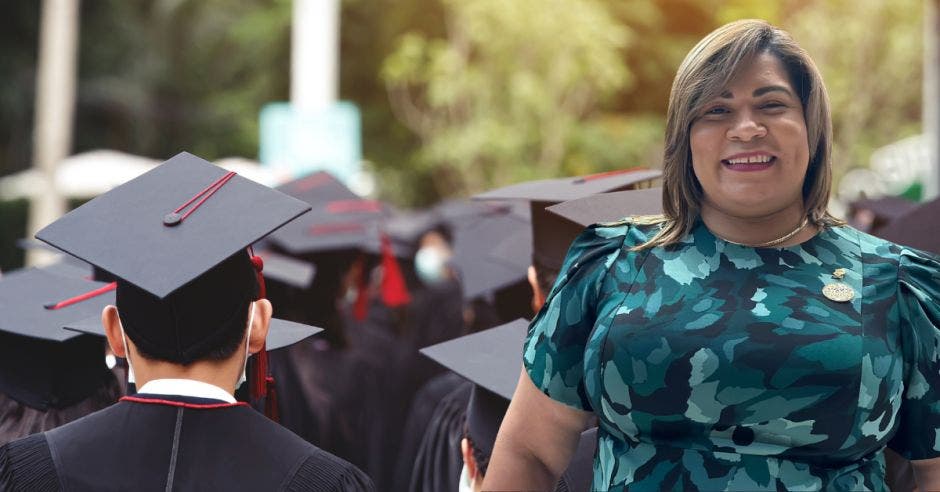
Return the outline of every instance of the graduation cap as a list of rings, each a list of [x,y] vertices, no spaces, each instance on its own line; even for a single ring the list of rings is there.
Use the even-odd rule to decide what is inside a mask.
[[[37,238],[95,266],[117,278],[116,300],[124,329],[144,354],[185,364],[194,360],[226,339],[231,324],[245,324],[249,302],[263,296],[262,260],[247,253],[248,246],[310,209],[308,204],[225,170],[184,151],[148,172],[80,206],[37,233]]]
[[[262,258],[264,262],[264,266],[263,275],[266,280],[273,280],[289,286],[301,289],[307,289],[313,282],[316,275],[316,266],[312,263],[265,249],[259,249],[255,247],[256,255]]]
[[[370,249],[376,252],[380,247],[381,223],[391,215],[392,210],[382,202],[369,199],[353,198],[334,200],[314,205],[312,212],[288,224],[270,235],[269,240],[283,250],[292,255],[299,255],[341,250],[361,250]]]
[[[308,204],[229,172],[184,151],[148,172],[78,207],[37,233],[36,238],[104,270],[162,300],[233,255],[310,209]]]
[[[313,205],[321,204],[332,201],[360,199],[358,195],[347,187],[335,177],[326,171],[318,171],[278,186],[277,190]]]
[[[414,255],[423,236],[431,231],[438,231],[445,235],[448,240],[452,242],[452,228],[435,209],[425,210],[396,212],[387,220],[383,224],[383,229],[392,242],[394,248],[400,249],[395,253],[399,257],[409,257]]]
[[[864,231],[877,235],[879,230],[912,211],[918,207],[917,203],[902,197],[890,196],[885,196],[880,198],[859,200],[852,203],[849,208],[854,223],[852,225]]]
[[[472,299],[507,286],[525,279],[532,252],[531,228],[527,219],[508,211],[476,218],[455,231],[455,242],[453,263],[460,275],[465,299]]]
[[[561,268],[563,261],[571,242],[584,228],[580,225],[545,210],[548,206],[597,194],[636,188],[660,177],[662,172],[656,170],[632,168],[624,170],[601,173],[588,176],[540,180],[516,184],[477,195],[473,198],[480,200],[527,200],[530,204],[533,236],[532,241],[532,263],[557,270]]]
[[[94,315],[100,320],[101,312],[106,305],[114,303],[114,285],[87,280],[76,276],[61,276],[46,269],[30,268],[7,273],[0,280],[0,392],[29,407],[41,410],[67,407],[87,398],[103,385],[111,375],[104,361],[104,346],[99,339],[64,330],[65,326],[73,321]]]
[[[322,328],[315,327],[282,319],[272,318],[266,340],[265,347],[268,352],[287,347],[301,341],[322,331]],[[93,335],[101,337],[106,335],[102,324],[100,310],[98,315],[75,320],[62,324],[67,333]]]
[[[16,245],[21,249],[27,251],[35,249],[39,249],[56,253],[58,257],[52,264],[42,266],[43,270],[63,276],[72,277],[94,277],[93,267],[87,263],[65,254],[58,250],[40,241],[34,239],[24,238],[16,240]]]
[[[940,255],[940,210],[940,198],[920,205],[900,217],[895,219],[877,232],[878,236],[893,242]]]
[[[662,202],[662,188],[653,188],[604,193],[569,201],[547,207],[547,211],[570,221],[582,227],[586,227],[597,223],[612,222],[631,216],[658,215],[663,213]]]
[[[499,427],[516,387],[522,362],[522,348],[527,331],[528,322],[522,318],[503,325],[421,349],[423,354],[474,383],[467,411],[467,425],[468,433],[475,446],[486,454],[491,455]]]

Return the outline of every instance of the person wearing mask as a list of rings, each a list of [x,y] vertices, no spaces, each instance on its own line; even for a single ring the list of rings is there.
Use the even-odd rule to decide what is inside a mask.
[[[248,355],[263,352],[269,328],[274,322],[271,303],[264,298],[261,262],[247,250],[249,245],[310,208],[303,203],[217,167],[184,152],[143,175],[79,207],[38,233],[37,237],[117,277],[114,304],[104,309],[101,322],[114,355],[127,358],[130,374],[139,392],[108,408],[58,428],[18,440],[0,448],[0,490],[372,490],[372,481],[352,465],[311,445],[234,398],[234,389],[244,381]]]

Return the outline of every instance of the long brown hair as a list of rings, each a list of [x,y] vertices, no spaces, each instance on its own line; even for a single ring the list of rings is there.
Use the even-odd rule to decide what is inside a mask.
[[[821,227],[845,224],[830,214],[827,207],[832,182],[831,159],[832,129],[828,96],[821,76],[814,62],[804,50],[798,46],[788,33],[761,20],[739,20],[720,27],[701,40],[689,53],[680,66],[672,85],[667,114],[663,171],[663,216],[645,219],[645,223],[660,223],[662,227],[658,234],[634,249],[673,245],[690,232],[699,216],[703,191],[693,171],[690,138],[691,127],[707,102],[717,97],[737,74],[758,55],[765,52],[774,55],[782,62],[802,103],[808,139],[810,159],[803,187],[804,207],[810,222]]]

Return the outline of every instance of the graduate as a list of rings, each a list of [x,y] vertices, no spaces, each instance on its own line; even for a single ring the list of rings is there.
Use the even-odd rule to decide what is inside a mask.
[[[524,341],[528,322],[522,318],[504,325],[422,349],[422,353],[468,380],[469,400],[463,409],[466,418],[460,420],[459,438],[447,437],[456,440],[462,467],[458,481],[447,488],[455,488],[460,492],[479,492],[493,448],[498,430],[511,399],[518,377],[514,372],[521,360],[518,348]],[[555,487],[556,491],[587,491],[590,487],[592,458],[595,445],[596,435],[592,429],[583,435],[581,446],[568,469]]]
[[[52,429],[113,404],[121,395],[118,381],[105,363],[105,346],[101,339],[63,330],[66,324],[90,315],[97,315],[100,323],[100,312],[106,305],[114,303],[113,285],[84,279],[77,275],[64,276],[56,272],[78,273],[61,269],[61,263],[51,268],[29,268],[6,273],[0,280],[0,417],[0,445],[27,435]],[[88,292],[97,292],[94,296],[75,297]]]
[[[236,387],[244,380],[247,356],[263,351],[269,327],[273,324],[271,303],[265,299],[260,274],[262,263],[247,252],[246,247],[309,209],[306,204],[217,167],[184,152],[143,175],[83,205],[39,232],[37,237],[116,276],[116,305],[104,308],[101,321],[114,355],[126,357],[139,392],[108,408],[51,431],[26,437],[0,448],[0,490],[372,490],[372,482],[354,466],[315,447],[232,397]]]
[[[614,209],[629,215],[632,209],[637,213],[648,213],[651,207],[659,208],[662,204],[657,201],[647,204],[650,194],[645,187],[660,176],[659,170],[634,169],[587,176],[541,180],[516,184],[484,193],[474,198],[481,200],[513,201],[526,203],[531,221],[531,234],[520,236],[507,229],[503,234],[504,239],[501,243],[498,236],[482,236],[481,241],[490,240],[490,256],[507,259],[518,257],[520,251],[529,252],[528,280],[532,295],[529,301],[533,314],[540,309],[554,281],[570,243],[584,228],[582,207],[576,207],[577,213],[564,215],[546,209],[566,201],[591,198],[605,199],[605,194],[618,192],[631,194],[616,199]],[[459,445],[473,388],[471,384],[449,376],[442,376],[429,391],[418,394],[428,398],[436,396],[440,398],[425,428],[411,467],[411,478],[405,490],[426,492],[450,490],[456,492],[463,461]],[[505,275],[527,267],[517,265],[518,261],[507,261],[501,268]],[[597,207],[588,207],[588,215],[596,212]],[[408,463],[399,463],[399,470],[406,469]],[[513,382],[517,379],[515,374],[509,374]],[[420,431],[416,425],[412,433]],[[396,476],[403,477],[402,471]]]

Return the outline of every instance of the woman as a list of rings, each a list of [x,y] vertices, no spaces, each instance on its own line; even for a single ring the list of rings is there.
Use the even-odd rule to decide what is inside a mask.
[[[937,258],[869,236],[845,226],[826,211],[831,179],[830,158],[831,126],[826,92],[815,64],[788,34],[761,21],[745,20],[723,26],[699,42],[679,68],[669,102],[664,163],[664,216],[592,226],[574,242],[547,303],[532,322],[524,353],[524,370],[499,435],[484,490],[548,489],[565,465],[588,417],[597,415],[600,428],[594,468],[594,490],[885,490],[884,451],[886,445],[912,460],[921,490],[940,490],[940,412],[940,351],[940,263]]]

